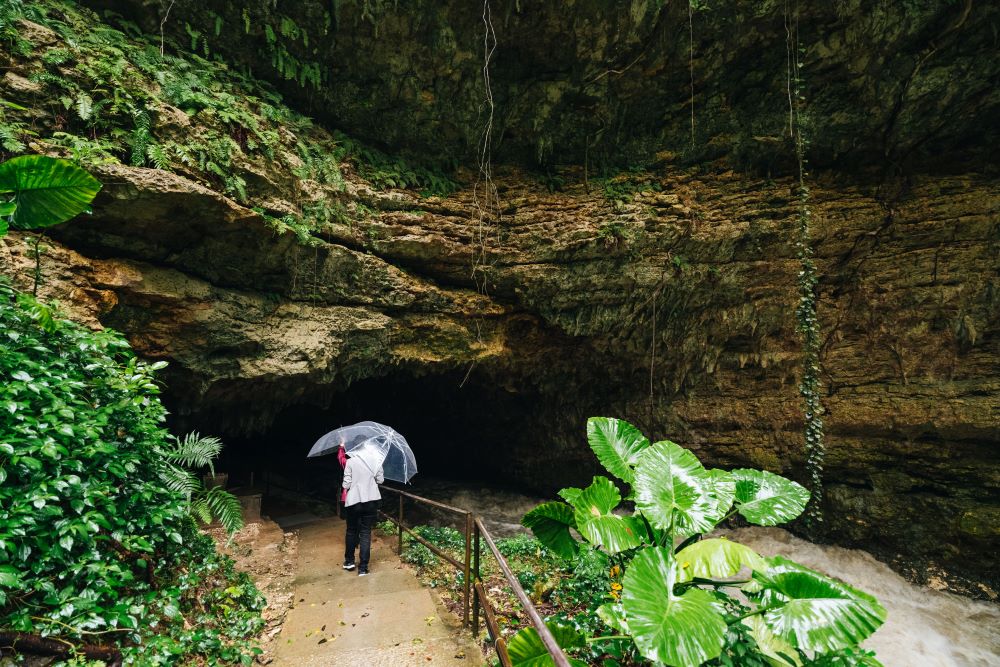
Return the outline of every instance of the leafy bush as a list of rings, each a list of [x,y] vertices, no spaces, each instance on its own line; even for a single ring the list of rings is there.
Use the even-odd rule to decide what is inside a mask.
[[[167,488],[166,435],[154,372],[163,364],[147,364],[134,357],[127,342],[113,331],[94,332],[57,317],[49,307],[0,283],[0,491],[0,627],[27,635],[56,637],[72,646],[106,642],[120,647],[126,664],[165,665],[189,660],[201,664],[250,663],[256,650],[248,640],[260,630],[263,599],[247,576],[234,572],[232,562],[218,555],[211,539],[198,532],[180,494]]]
[[[183,440],[171,435],[164,455],[168,462],[167,471],[164,481],[168,488],[181,493],[185,496],[190,514],[208,525],[213,518],[217,518],[230,535],[242,528],[244,523],[239,499],[219,486],[205,487],[202,482],[189,468],[207,468],[214,477],[214,460],[221,454],[222,442],[218,438],[201,436],[196,432],[187,434]]]
[[[651,444],[633,425],[618,419],[591,418],[587,430],[589,444],[606,469],[629,487],[634,512],[620,512],[622,496],[615,482],[598,475],[587,489],[565,488],[558,494],[566,501],[541,504],[522,519],[543,544],[568,560],[592,547],[603,550],[616,565],[611,572],[611,600],[595,610],[605,624],[634,642],[635,648],[646,660],[679,667],[709,663],[728,665],[879,664],[870,653],[857,647],[885,621],[885,611],[873,597],[780,556],[765,559],[747,547],[723,538],[703,538],[721,522],[737,513],[752,524],[771,526],[793,520],[803,512],[810,493],[796,483],[766,471],[705,469],[693,453],[668,440]],[[585,642],[577,631],[555,624],[555,636],[568,638],[567,649],[601,641],[600,637]],[[538,633],[529,628],[510,641],[513,656],[515,644],[531,657]],[[571,530],[580,535],[589,546],[579,544]]]

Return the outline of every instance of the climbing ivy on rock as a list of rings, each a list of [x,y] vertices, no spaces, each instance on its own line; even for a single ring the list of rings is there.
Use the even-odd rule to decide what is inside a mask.
[[[822,522],[822,477],[825,454],[820,375],[820,330],[817,311],[817,295],[818,277],[813,255],[811,228],[810,191],[806,181],[806,155],[808,140],[804,131],[805,119],[803,107],[805,101],[801,57],[803,50],[799,43],[797,22],[786,16],[789,26],[788,36],[789,104],[789,130],[793,137],[797,167],[798,203],[796,249],[800,265],[798,280],[799,301],[796,310],[797,326],[802,342],[802,375],[799,390],[803,400],[805,429],[804,434],[808,482],[812,498],[806,516],[807,520],[813,527]]]
[[[0,632],[4,645],[25,648],[54,639],[64,659],[100,646],[134,665],[199,664],[250,664],[256,652],[252,641],[261,628],[262,597],[246,574],[234,572],[232,561],[218,555],[211,539],[197,532],[182,495],[166,487],[164,415],[154,372],[162,365],[138,361],[121,335],[109,331],[95,332],[60,318],[51,307],[0,283],[0,604]]]

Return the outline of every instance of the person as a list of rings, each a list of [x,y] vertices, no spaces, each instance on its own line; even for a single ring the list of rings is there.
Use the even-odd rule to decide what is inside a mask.
[[[343,487],[346,491],[345,509],[347,517],[345,558],[343,568],[349,571],[355,568],[355,552],[359,550],[358,573],[362,577],[369,574],[371,531],[376,522],[379,503],[381,496],[377,485],[385,481],[381,463],[382,459],[374,449],[363,446],[347,454],[348,458],[344,471]]]
[[[347,460],[346,451],[343,443],[341,443],[337,452],[337,459],[342,471],[346,468]],[[340,504],[346,504],[347,489],[343,487],[340,499]]]

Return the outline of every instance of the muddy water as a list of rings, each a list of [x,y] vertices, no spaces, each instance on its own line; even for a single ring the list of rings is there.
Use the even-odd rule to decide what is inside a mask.
[[[888,621],[866,644],[887,667],[1000,667],[1000,605],[973,600],[909,583],[887,566],[864,551],[810,543],[778,528],[746,528],[724,533],[767,556],[779,554],[875,595],[888,611]],[[417,482],[413,492],[476,512],[483,516],[490,530],[499,536],[521,532],[520,517],[544,499],[494,487],[425,479]]]

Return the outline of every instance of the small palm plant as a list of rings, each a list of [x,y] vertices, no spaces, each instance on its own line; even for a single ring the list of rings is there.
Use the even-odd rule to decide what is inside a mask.
[[[239,499],[221,487],[206,488],[193,470],[207,467],[214,477],[214,461],[221,453],[222,441],[214,437],[204,437],[196,432],[190,432],[182,439],[171,435],[165,456],[167,463],[162,477],[168,488],[184,495],[189,505],[189,511],[192,516],[206,524],[217,518],[222,526],[231,534],[243,527],[244,523]]]
[[[770,664],[781,667],[818,664],[843,652],[863,653],[860,665],[875,666],[879,661],[857,647],[883,623],[887,613],[874,597],[780,556],[765,558],[746,546],[723,538],[705,536],[735,513],[754,525],[772,526],[791,521],[803,512],[810,493],[797,483],[767,471],[706,469],[692,452],[670,441],[651,443],[633,424],[613,418],[590,418],[587,427],[588,441],[598,460],[621,484],[599,475],[588,488],[564,488],[559,494],[565,502],[546,502],[528,513],[522,521],[547,548],[569,560],[585,549],[599,549],[616,564],[607,602],[596,610],[601,620],[619,635],[589,639],[567,625],[552,625],[553,635],[563,648],[580,650],[588,644],[604,640],[630,639],[639,654],[656,665],[691,667],[719,658],[731,633],[749,637]],[[519,631],[507,645],[514,667],[553,665],[534,628]],[[629,506],[622,507],[619,486],[627,486]],[[587,664],[573,657],[571,664]]]

